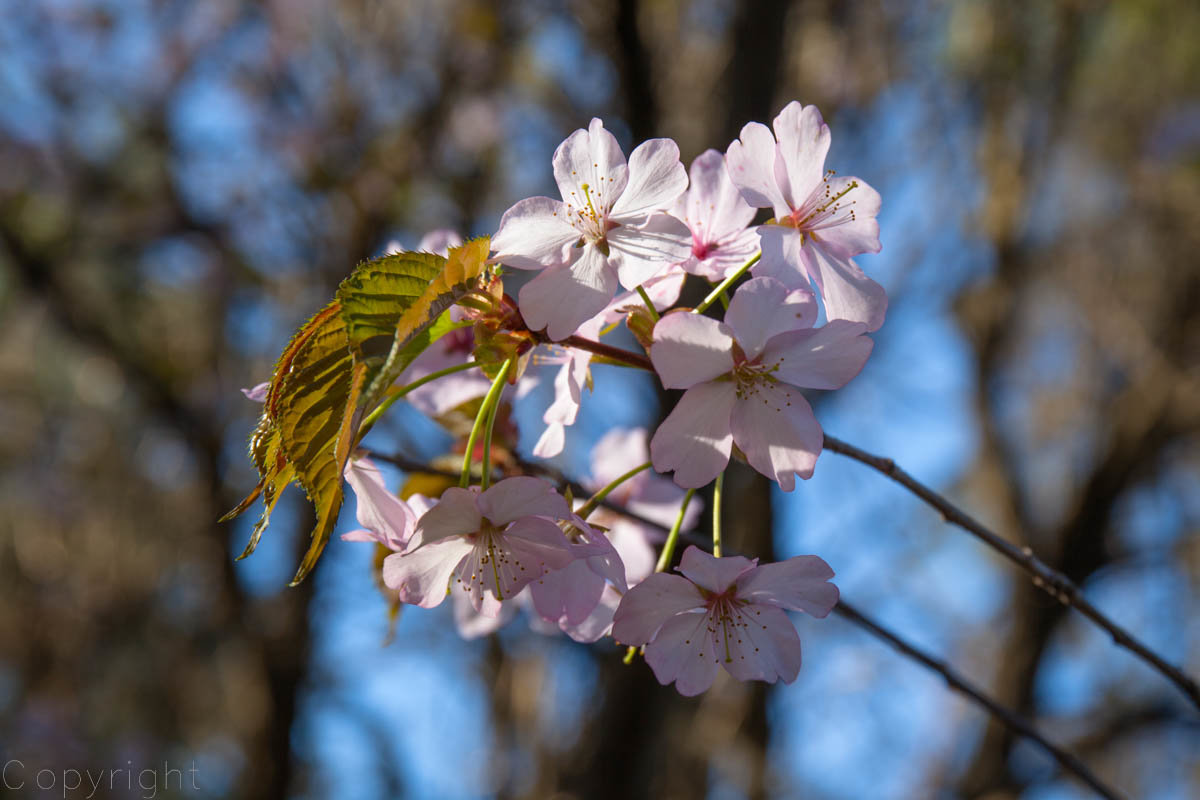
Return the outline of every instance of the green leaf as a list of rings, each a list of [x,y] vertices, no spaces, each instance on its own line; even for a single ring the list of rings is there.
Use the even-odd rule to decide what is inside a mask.
[[[409,347],[452,305],[479,285],[479,279],[486,269],[489,240],[485,236],[451,249],[447,258],[425,253],[403,253],[364,263],[339,287],[337,298],[342,305],[349,338],[356,357],[371,364],[372,372],[364,396],[365,405],[374,406],[419,351]]]
[[[343,472],[366,412],[378,402],[401,371],[437,338],[468,323],[452,323],[447,310],[455,301],[476,287],[485,268],[489,242],[482,238],[452,250],[449,259],[430,254],[406,253],[363,263],[340,285],[336,298],[298,330],[277,361],[260,420],[250,440],[250,455],[261,477],[253,492],[221,520],[232,519],[262,496],[265,508],[241,557],[249,555],[257,545],[282,490],[293,480],[301,485],[317,513],[317,524],[292,586],[303,580],[314,566],[332,533],[343,499]]]

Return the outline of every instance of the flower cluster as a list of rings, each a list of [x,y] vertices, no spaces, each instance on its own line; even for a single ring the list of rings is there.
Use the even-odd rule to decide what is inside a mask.
[[[735,679],[791,682],[800,668],[800,642],[787,610],[824,618],[839,599],[829,564],[811,554],[768,564],[720,553],[720,515],[713,517],[713,554],[689,545],[675,574],[670,571],[678,541],[695,525],[701,504],[693,492],[714,482],[716,501],[731,457],[741,460],[788,492],[812,475],[825,439],[805,392],[840,389],[863,369],[887,309],[886,293],[853,259],[879,250],[879,196],[863,179],[838,177],[824,166],[831,133],[816,108],[792,102],[768,126],[749,122],[724,152],[706,150],[685,170],[674,141],[646,140],[627,157],[599,118],[567,137],[551,159],[559,196],[526,198],[507,209],[493,238],[486,286],[447,312],[457,328],[433,342],[400,376],[400,384],[421,383],[407,400],[463,437],[461,479],[456,486],[430,472],[408,488],[404,500],[387,489],[381,472],[361,453],[345,467],[363,528],[342,538],[376,543],[382,581],[395,602],[432,609],[450,596],[464,637],[491,632],[523,609],[536,629],[590,642],[606,637],[641,650],[658,680],[689,696],[707,690],[722,665]],[[591,474],[578,481],[595,494],[583,504],[560,492],[562,474],[528,464],[517,454],[514,416],[501,412],[505,384],[516,384],[515,399],[529,403],[539,382],[553,387],[533,456],[548,459],[563,453],[599,363],[651,370],[664,388],[684,392],[654,433],[641,429],[608,431],[593,451]],[[601,341],[623,322],[646,354]],[[693,308],[674,308],[689,278],[708,295]],[[530,272],[514,299],[504,292],[505,267]],[[452,232],[437,231],[421,247],[436,252],[462,241]],[[454,429],[450,414],[475,423]]]

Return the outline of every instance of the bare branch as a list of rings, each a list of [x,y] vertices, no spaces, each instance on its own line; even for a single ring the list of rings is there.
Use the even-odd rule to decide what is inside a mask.
[[[1074,608],[1111,635],[1115,643],[1140,657],[1180,689],[1200,709],[1200,685],[1179,668],[1169,663],[1101,612],[1084,597],[1080,588],[1061,572],[1050,567],[1035,556],[1029,547],[1019,547],[1006,540],[961,510],[944,497],[918,481],[888,458],[876,456],[836,438],[825,434],[825,448],[868,465],[906,488],[940,513],[945,521],[967,531],[1021,567],[1031,575],[1034,584],[1066,606]]]
[[[1039,733],[1028,720],[1005,707],[966,680],[945,663],[924,652],[865,615],[844,601],[840,601],[833,611],[887,642],[900,652],[942,676],[950,687],[983,707],[1009,729],[1035,742],[1048,752],[1064,770],[1076,776],[1102,797],[1115,800],[1121,796],[1092,773],[1090,769],[1077,758],[1056,746]]]

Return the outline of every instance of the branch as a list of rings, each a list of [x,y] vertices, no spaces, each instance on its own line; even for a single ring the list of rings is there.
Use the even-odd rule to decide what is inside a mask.
[[[1140,657],[1181,690],[1200,709],[1200,685],[1180,669],[1166,661],[1102,613],[1084,597],[1081,590],[1064,574],[1050,567],[1036,557],[1029,547],[1018,547],[992,531],[896,465],[892,459],[873,455],[827,434],[824,438],[825,448],[868,465],[906,488],[941,514],[944,520],[972,534],[1032,575],[1033,584],[1067,607],[1073,607],[1111,635],[1115,643]]]
[[[951,689],[957,691],[984,708],[1009,729],[1035,742],[1048,752],[1063,769],[1079,778],[1099,795],[1110,800],[1118,800],[1121,796],[1095,776],[1078,758],[1062,750],[1042,736],[1029,721],[997,702],[959,675],[945,663],[931,656],[868,617],[844,601],[839,601],[833,612],[847,619],[888,643],[900,652],[942,676]]]

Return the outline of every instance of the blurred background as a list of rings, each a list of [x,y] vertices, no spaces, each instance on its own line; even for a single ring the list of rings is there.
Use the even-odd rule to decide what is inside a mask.
[[[387,604],[371,582],[371,548],[335,540],[307,583],[287,589],[312,520],[299,491],[284,500],[256,555],[235,564],[253,520],[215,523],[256,481],[244,446],[259,409],[237,391],[265,379],[292,330],[323,304],[356,262],[440,226],[486,235],[516,199],[553,191],[549,156],[566,134],[600,115],[626,148],[653,135],[676,138],[686,163],[709,146],[724,150],[746,120],[769,121],[789,99],[818,104],[834,130],[829,165],[880,190],[883,251],[858,262],[890,291],[891,310],[863,375],[816,405],[826,431],[899,463],[1081,584],[1093,602],[1172,662],[1200,675],[1200,3],[1184,1],[626,0],[503,2],[435,0],[13,0],[0,12],[0,761],[20,760],[28,797],[40,767],[59,775],[44,796],[63,796],[62,769],[158,768],[156,795],[119,779],[90,797],[585,798],[1070,798],[1091,796],[1035,746],[1012,737],[938,678],[842,618],[796,618],[806,660],[796,684],[771,688],[725,681],[689,701],[608,646],[583,647],[512,624],[495,637],[465,642],[454,631],[449,607],[404,613],[388,646]],[[834,566],[843,597],[968,675],[1131,798],[1200,797],[1200,724],[1176,688],[970,538],[866,467],[827,452],[813,477],[786,496],[742,470],[729,479],[730,546],[770,559],[817,552]],[[662,412],[652,382],[601,366],[560,466],[577,475],[608,424],[653,425]],[[403,415],[374,440],[415,454],[438,446],[432,425]],[[183,788],[162,789],[162,763],[186,770]],[[526,450],[541,431],[522,427]],[[339,531],[354,526],[349,502]]]

